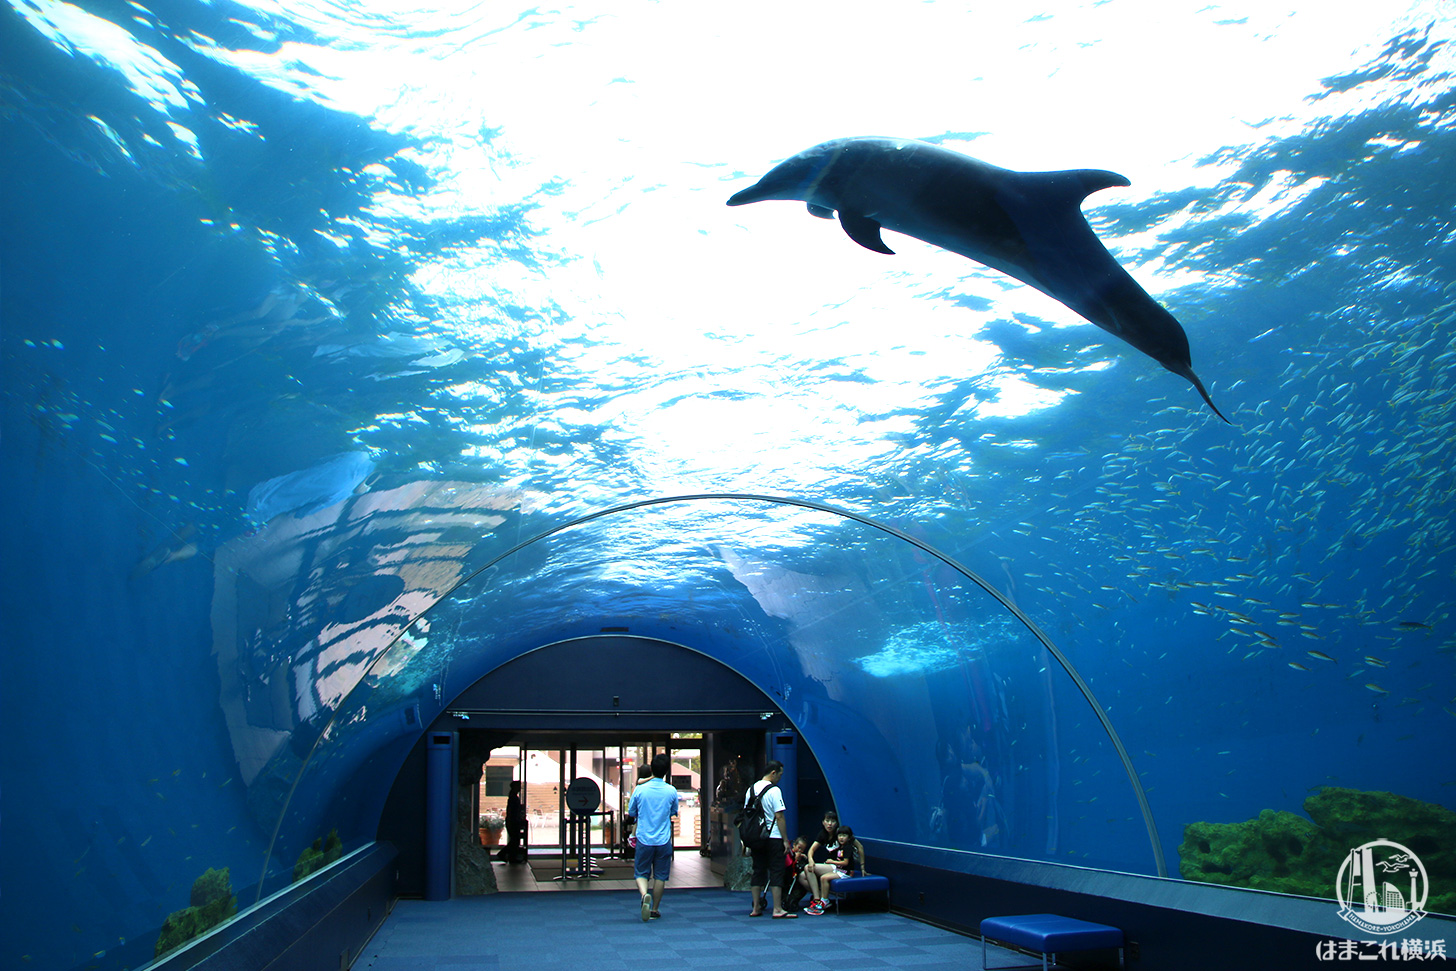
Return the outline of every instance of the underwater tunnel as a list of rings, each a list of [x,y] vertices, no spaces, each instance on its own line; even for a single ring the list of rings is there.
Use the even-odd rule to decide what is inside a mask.
[[[1342,915],[1350,870],[1380,840],[1404,847],[1409,938],[1456,940],[1456,628],[1456,378],[1455,17],[1438,4],[1178,7],[1158,15],[1126,0],[1029,16],[990,3],[907,5],[894,16],[792,5],[719,11],[628,2],[553,11],[496,7],[12,0],[0,7],[0,534],[0,967],[112,971],[226,961],[244,936],[334,911],[375,927],[393,898],[490,891],[486,821],[508,782],[542,771],[538,850],[555,846],[570,775],[597,773],[604,810],[591,839],[611,845],[626,779],[647,752],[672,750],[695,813],[680,844],[731,883],[731,795],[778,745],[794,753],[797,828],[832,806],[865,843],[898,913],[967,932],[997,913],[1063,912],[1121,926],[1139,946],[1128,967],[1314,966],[1320,940],[1379,941]],[[1002,196],[998,271],[965,258],[966,235],[877,221],[796,184],[794,200],[726,206],[794,153],[871,131],[992,163],[1000,186],[1040,187],[1061,223]],[[1101,284],[1187,341],[1168,347],[1107,325]],[[818,50],[879,50],[881,70],[849,73],[805,58],[804,37]],[[1103,187],[1069,211],[1067,178]],[[302,933],[248,945],[281,952],[314,940]]]

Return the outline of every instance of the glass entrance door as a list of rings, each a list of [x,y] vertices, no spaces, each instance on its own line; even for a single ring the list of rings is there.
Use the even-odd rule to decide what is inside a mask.
[[[700,848],[704,842],[702,815],[702,793],[701,764],[702,740],[700,734],[674,733],[667,743],[667,750],[671,756],[670,780],[679,793],[679,815],[674,827],[674,846],[678,848]]]
[[[673,843],[675,848],[697,848],[703,844],[701,783],[701,736],[674,735],[645,743],[635,743],[622,746],[621,769],[626,782],[620,791],[618,818],[625,818],[627,805],[633,788],[647,777],[653,757],[660,752],[666,752],[671,756],[670,782],[679,792],[679,814],[673,826]]]
[[[523,751],[523,794],[525,801],[527,820],[526,840],[528,849],[541,850],[562,845],[564,821],[561,810],[563,804],[566,781],[562,752],[555,750],[530,748]]]
[[[633,788],[647,777],[654,754],[666,751],[672,758],[669,781],[679,791],[679,815],[674,825],[674,847],[695,849],[703,844],[702,813],[701,738],[697,736],[663,736],[657,739],[609,745],[586,744],[569,747],[507,747],[494,752],[488,767],[493,791],[503,794],[511,779],[522,781],[527,820],[526,847],[538,853],[562,852],[570,812],[565,808],[565,790],[575,778],[589,778],[599,786],[603,798],[597,815],[593,815],[590,827],[592,854],[602,856],[632,856],[625,843],[624,821]]]
[[[529,847],[538,851],[560,851],[566,841],[567,821],[571,814],[565,805],[565,791],[574,779],[587,778],[596,783],[602,794],[602,802],[590,823],[590,841],[593,855],[608,855],[622,846],[621,821],[630,786],[623,797],[622,749],[619,745],[563,748],[531,748],[524,750],[524,785],[528,822],[527,840]]]

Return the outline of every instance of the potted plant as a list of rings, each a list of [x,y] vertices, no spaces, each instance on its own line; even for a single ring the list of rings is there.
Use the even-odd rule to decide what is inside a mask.
[[[486,846],[499,845],[501,831],[505,828],[505,816],[500,810],[490,809],[479,815],[478,822],[480,843]]]

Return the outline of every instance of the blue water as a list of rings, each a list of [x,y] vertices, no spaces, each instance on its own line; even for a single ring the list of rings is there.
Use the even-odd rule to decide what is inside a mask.
[[[373,838],[387,786],[412,741],[411,706],[428,722],[465,686],[527,649],[613,625],[689,645],[751,678],[794,720],[860,835],[1153,874],[1157,856],[1125,767],[1085,693],[1006,603],[1015,604],[1086,681],[1140,779],[1170,875],[1186,822],[1238,822],[1332,784],[1454,804],[1453,363],[1456,359],[1456,118],[1449,11],[1434,3],[1327,18],[1316,4],[1290,12],[1116,2],[1031,16],[982,5],[918,4],[900,17],[694,10],[630,3],[563,9],[133,3],[13,1],[0,15],[0,350],[5,648],[0,687],[0,965],[138,968],[203,869],[228,866],[241,906],[286,884],[300,849],[335,828],[350,849]],[[1217,421],[1183,380],[1024,285],[901,237],[894,258],[866,252],[793,203],[723,206],[777,161],[823,139],[860,134],[914,135],[1013,169],[1113,168],[1134,182],[1089,198],[1087,217],[1118,258],[1188,330],[1195,368],[1232,425]],[[796,499],[850,513],[745,498],[700,498],[575,519],[641,499],[728,493]],[[867,40],[882,48],[866,75],[832,53]]]

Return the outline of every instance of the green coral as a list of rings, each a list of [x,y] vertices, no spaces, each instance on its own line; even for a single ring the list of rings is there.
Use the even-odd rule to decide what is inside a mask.
[[[310,847],[304,849],[297,860],[293,872],[293,878],[295,882],[303,879],[312,873],[337,860],[342,856],[342,843],[336,829],[330,831],[326,839],[315,839]]]
[[[219,870],[208,869],[193,884],[190,897],[190,905],[169,915],[163,925],[154,953],[158,957],[190,941],[236,914],[236,899],[232,893],[229,868]]]
[[[1333,897],[1338,872],[1349,850],[1376,839],[1389,839],[1411,849],[1425,866],[1430,888],[1426,911],[1449,914],[1456,911],[1456,814],[1442,806],[1391,793],[1324,787],[1304,801],[1307,819],[1294,813],[1264,809],[1257,818],[1239,823],[1190,822],[1185,828],[1178,869],[1184,879],[1315,897]]]
[[[1334,859],[1336,870],[1311,865],[1305,855],[1319,856],[1320,845],[1318,827],[1307,819],[1289,812],[1264,809],[1256,820],[1229,824],[1194,822],[1185,827],[1183,844],[1180,848],[1180,874],[1186,879],[1310,896],[1332,895],[1339,858]]]

